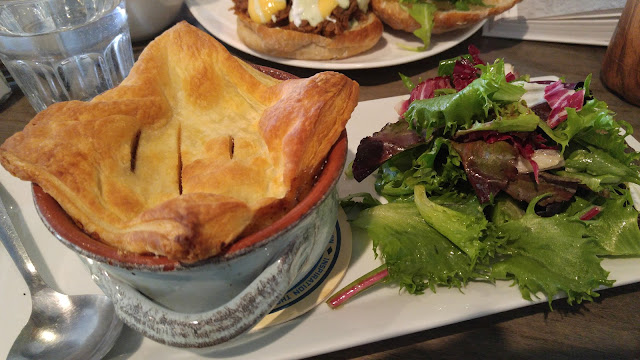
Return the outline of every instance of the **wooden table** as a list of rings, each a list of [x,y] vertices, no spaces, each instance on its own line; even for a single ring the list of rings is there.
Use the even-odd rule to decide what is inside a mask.
[[[564,300],[553,302],[554,310],[550,311],[546,303],[506,312],[323,355],[315,357],[319,359],[452,359],[469,358],[504,359],[640,359],[640,283],[603,290],[600,297],[593,302],[569,307]],[[482,58],[486,60],[501,58],[515,65],[519,73],[534,76],[553,74],[565,76],[568,81],[582,81],[589,72],[593,74],[592,90],[599,99],[606,101],[619,118],[627,121],[632,125],[636,133],[640,133],[640,108],[625,102],[604,88],[599,78],[600,66],[605,51],[604,47],[484,38],[479,31],[466,41],[434,57],[398,66],[366,70],[342,71],[348,76],[360,83],[360,101],[408,94],[397,73],[408,75],[417,83],[418,78],[427,78],[435,75],[439,60],[466,53],[469,43],[480,48]],[[14,93],[8,101],[0,105],[0,141],[22,128],[36,114],[18,88],[14,87]],[[230,49],[235,54],[251,62],[276,68],[304,77],[314,74],[316,70],[288,67],[262,60]],[[197,21],[185,10],[180,16],[197,26]],[[133,44],[138,54],[145,44]]]

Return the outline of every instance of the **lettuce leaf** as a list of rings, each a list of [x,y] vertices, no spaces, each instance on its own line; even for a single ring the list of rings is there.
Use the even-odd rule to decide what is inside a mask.
[[[483,244],[478,240],[483,236],[483,232],[486,228],[488,223],[481,210],[477,211],[475,215],[466,214],[432,202],[426,195],[424,186],[419,185],[414,187],[414,196],[417,207],[423,219],[432,227],[447,238],[470,257],[474,264]],[[474,197],[477,208],[481,209],[479,202]]]
[[[364,192],[351,194],[340,199],[340,205],[346,213],[348,221],[354,220],[358,216],[359,212],[365,209],[376,206],[381,205],[381,202],[373,197],[370,193]],[[360,198],[360,201],[355,200]]]
[[[387,124],[379,131],[370,136],[361,139],[357,149],[356,155],[351,167],[352,173],[356,181],[361,181],[372,173],[382,164],[393,156],[406,150],[420,145],[425,143],[425,139],[418,134],[408,128],[406,122],[402,121]]]
[[[568,118],[555,129],[552,129],[542,122],[539,126],[548,136],[561,145],[564,151],[570,142],[574,141],[585,146],[594,146],[605,151],[618,160],[626,164],[630,164],[640,158],[640,153],[628,152],[628,146],[624,140],[625,136],[632,134],[633,130],[631,126],[625,121],[618,119],[614,119],[614,113],[608,109],[608,105],[603,101],[592,99],[587,101],[580,111],[571,108],[567,108]]]
[[[459,129],[470,129],[475,122],[483,123],[490,119],[490,110],[496,110],[509,103],[519,102],[525,91],[521,85],[511,84],[506,81],[504,73],[504,62],[499,59],[494,64],[485,66],[478,65],[482,70],[482,76],[475,80],[465,88],[454,94],[443,95],[429,99],[417,100],[413,102],[403,116],[408,121],[411,128],[429,138],[436,129],[442,128],[444,134],[452,135]]]
[[[599,214],[591,220],[587,221],[587,227],[589,232],[603,247],[606,251],[599,255],[603,255],[640,256],[640,229],[638,226],[638,219],[639,213],[633,206],[633,202],[629,191],[625,190],[620,194],[614,193],[600,205],[601,210]]]
[[[582,149],[572,152],[569,157],[565,159],[565,171],[559,173],[565,176],[581,179],[588,186],[594,191],[601,191],[603,184],[619,184],[625,182],[631,182],[640,184],[640,174],[637,167],[625,164],[620,161],[605,151],[591,146],[586,149]],[[592,181],[598,181],[595,183],[587,180],[589,176],[592,177]]]
[[[603,253],[603,249],[590,232],[586,225],[575,216],[569,216],[565,213],[547,217],[540,217],[533,212],[536,200],[531,202],[524,216],[517,219],[511,219],[501,224],[496,224],[490,236],[504,239],[505,245],[501,252],[504,258],[491,266],[491,274],[495,279],[510,280],[517,284],[523,297],[529,301],[540,292],[546,296],[550,305],[555,295],[566,293],[568,303],[590,301],[599,295],[594,291],[601,286],[610,286],[615,282],[608,279],[608,272],[601,267],[601,259],[597,255]]]
[[[516,167],[516,160],[518,156],[518,151],[510,144],[505,141],[497,141],[493,143],[488,143],[484,141],[473,141],[464,143],[453,143],[453,148],[456,150],[460,157],[469,183],[473,188],[480,202],[485,203],[489,202],[491,198],[509,186],[510,182],[514,181],[518,175],[518,171]]]
[[[455,137],[457,137],[465,135],[475,131],[486,131],[509,132],[530,132],[535,130],[538,126],[540,119],[536,114],[530,113],[526,113],[522,114],[518,114],[511,118],[500,117],[488,122],[480,123],[478,122],[473,124],[471,128],[467,130],[461,130],[455,133]]]
[[[453,75],[455,67],[456,62],[462,59],[466,59],[468,61],[473,61],[472,55],[468,54],[464,54],[466,55],[459,56],[452,58],[439,61],[438,70],[438,76],[449,76]]]
[[[452,2],[457,10],[463,11],[467,11],[470,10],[470,5],[474,5],[481,6],[489,7],[489,5],[486,5],[483,0],[449,0],[449,2]]]
[[[450,141],[443,138],[437,138],[426,145],[405,151],[395,156],[383,163],[378,172],[375,184],[376,192],[384,196],[389,200],[399,197],[412,197],[414,192],[414,186],[420,184],[424,186],[430,194],[442,194],[452,191],[454,187],[467,181],[464,170],[461,166],[461,160],[457,152],[453,149]]]
[[[424,46],[416,47],[411,47],[400,44],[399,46],[407,50],[416,51],[423,51],[427,50],[430,44],[431,37],[434,24],[434,13],[438,10],[438,6],[431,1],[427,0],[400,0],[400,4],[405,11],[421,26],[412,33],[422,41]],[[457,10],[464,11],[469,11],[469,5],[486,6],[483,0],[441,0],[440,3],[443,4],[449,1]]]
[[[425,222],[415,204],[411,202],[400,202],[381,205],[364,210],[352,224],[357,227],[366,229],[369,236],[373,241],[373,248],[376,258],[380,253],[388,269],[390,280],[409,292],[413,294],[421,294],[429,287],[434,293],[438,286],[462,288],[471,278],[476,278],[472,261],[468,256],[445,237]]]
[[[431,35],[434,23],[434,14],[437,9],[435,5],[431,3],[413,2],[410,7],[404,6],[401,2],[401,5],[418,24],[420,24],[420,28],[417,29],[412,33],[423,42],[423,46],[417,47],[411,47],[400,44],[402,45],[399,46],[407,50],[416,51],[424,51],[428,49],[430,45]]]

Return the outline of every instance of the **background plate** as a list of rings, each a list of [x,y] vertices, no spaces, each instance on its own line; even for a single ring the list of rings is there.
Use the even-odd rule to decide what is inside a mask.
[[[189,10],[205,29],[218,39],[231,46],[248,54],[270,61],[286,65],[307,68],[333,70],[377,68],[407,63],[429,57],[445,51],[466,39],[482,27],[486,20],[468,28],[432,36],[431,44],[428,50],[423,52],[416,52],[399,48],[398,43],[411,47],[417,47],[422,45],[421,41],[411,34],[404,32],[394,31],[386,27],[382,38],[377,45],[368,51],[359,55],[345,59],[320,61],[298,60],[273,57],[256,52],[243,44],[236,34],[236,17],[230,9],[232,5],[232,0],[186,0]]]
[[[240,345],[229,344],[225,348],[213,350],[187,350],[168,347],[149,340],[125,327],[114,348],[105,359],[200,359],[223,358],[227,360],[248,359],[291,359],[307,357],[485,316],[546,301],[543,297],[532,302],[523,299],[517,288],[505,281],[494,284],[471,283],[464,290],[439,288],[437,294],[427,292],[422,296],[408,295],[391,286],[376,286],[339,309],[333,310],[323,303],[305,314],[290,321],[245,335],[237,340]],[[37,215],[30,192],[30,184],[16,179],[0,167],[0,193],[19,233],[34,262],[40,267],[43,277],[56,287],[69,294],[100,293],[78,257],[50,234]],[[4,248],[0,246],[0,317],[3,325],[0,329],[0,358],[5,358],[14,339],[28,319],[31,307],[28,289]],[[361,138],[368,136],[397,117],[393,107],[398,101],[409,96],[400,96],[359,103],[347,125],[349,148],[347,163],[352,161]],[[374,256],[370,241],[364,232],[353,227],[352,232],[353,243],[350,264],[338,288],[342,287],[381,264]],[[616,281],[614,287],[640,281],[640,258],[603,259],[602,265]],[[343,175],[338,184],[340,196],[355,192],[372,191],[372,177],[359,184]]]

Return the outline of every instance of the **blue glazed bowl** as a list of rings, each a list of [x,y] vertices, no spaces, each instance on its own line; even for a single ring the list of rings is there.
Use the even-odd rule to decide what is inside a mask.
[[[114,303],[119,317],[130,327],[155,341],[172,346],[195,348],[210,347],[226,342],[249,330],[269,313],[290,287],[306,274],[322,254],[330,239],[336,222],[339,204],[336,186],[345,165],[347,148],[347,138],[345,130],[329,152],[325,164],[308,195],[289,212],[267,228],[237,241],[225,253],[194,264],[184,264],[159,256],[126,253],[92,238],[82,231],[57,203],[36,184],[32,186],[36,207],[44,223],[55,236],[84,260],[95,282]],[[266,68],[261,70],[275,77],[286,78],[286,74]]]

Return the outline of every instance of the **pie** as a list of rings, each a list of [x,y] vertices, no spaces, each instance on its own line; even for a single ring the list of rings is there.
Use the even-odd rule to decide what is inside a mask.
[[[72,101],[55,104],[36,115],[23,130],[9,138],[0,148],[0,163],[14,176],[36,183],[55,199],[72,219],[89,235],[124,252],[161,255],[173,260],[189,263],[215,256],[236,239],[268,226],[294,206],[311,186],[331,147],[344,129],[358,100],[358,84],[344,75],[333,72],[322,72],[305,79],[277,80],[232,55],[211,36],[185,22],[181,22],[160,35],[145,48],[126,79],[118,86],[86,102]]]

